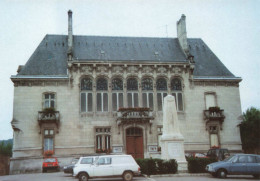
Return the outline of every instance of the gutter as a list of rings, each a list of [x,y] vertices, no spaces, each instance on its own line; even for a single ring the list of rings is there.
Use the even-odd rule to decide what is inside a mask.
[[[12,80],[19,79],[69,79],[69,76],[67,75],[54,76],[52,75],[38,75],[40,76],[34,75],[13,75],[10,77]]]
[[[194,76],[193,79],[193,81],[213,81],[211,80],[220,81],[228,81],[241,82],[242,80],[242,78],[240,77],[201,77],[197,76],[199,77]]]

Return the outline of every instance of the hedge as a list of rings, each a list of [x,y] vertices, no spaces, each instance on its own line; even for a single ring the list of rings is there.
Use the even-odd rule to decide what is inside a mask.
[[[187,158],[188,166],[188,171],[191,173],[206,173],[206,169],[205,171],[206,165],[207,165],[214,162],[217,162],[217,160],[213,158]]]
[[[150,159],[136,159],[136,161],[140,167],[141,169],[141,173],[144,174],[148,175],[165,174],[173,174],[177,172],[178,165],[175,159],[168,160],[156,159],[148,158]]]

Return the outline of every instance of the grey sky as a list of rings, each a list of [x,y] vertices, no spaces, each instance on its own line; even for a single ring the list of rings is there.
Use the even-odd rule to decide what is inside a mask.
[[[242,77],[243,80],[240,85],[241,101],[243,111],[252,106],[260,108],[260,25],[260,0],[254,0],[174,0],[83,0],[64,1],[56,0],[47,1],[27,0],[12,1],[8,0],[0,0],[0,44],[1,56],[0,60],[1,64],[0,69],[0,111],[0,140],[12,138],[12,129],[10,123],[12,119],[13,101],[13,85],[10,79],[10,75],[15,75],[19,65],[24,65],[46,34],[67,34],[67,12],[70,8],[73,12],[73,33],[77,35],[124,36],[159,37],[176,37],[176,21],[180,18],[182,14],[186,14],[187,32],[188,38],[202,38],[205,42],[224,64],[235,76]]]

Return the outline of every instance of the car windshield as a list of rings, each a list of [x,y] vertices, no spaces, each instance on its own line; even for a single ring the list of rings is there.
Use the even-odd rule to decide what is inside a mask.
[[[72,164],[76,164],[78,162],[79,158],[73,158],[71,162]]]
[[[46,163],[51,162],[56,162],[55,158],[48,158],[47,160],[46,158],[44,162],[48,162]]]
[[[225,162],[231,161],[234,157],[235,156],[231,156],[223,160]]]

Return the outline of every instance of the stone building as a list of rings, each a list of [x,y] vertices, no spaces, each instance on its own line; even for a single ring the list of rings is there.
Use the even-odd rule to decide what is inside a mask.
[[[118,37],[96,36],[78,36],[72,34],[72,12],[68,11],[68,35],[46,35],[24,66],[19,66],[17,75],[11,76],[11,80],[14,84],[14,107],[12,125],[14,132],[14,143],[10,169],[13,174],[22,172],[41,171],[42,158],[46,152],[50,152],[59,159],[62,165],[67,163],[73,156],[107,152],[132,154],[135,158],[152,157],[160,157],[160,137],[162,133],[162,111],[163,99],[168,93],[176,97],[176,103],[181,132],[185,139],[184,146],[186,152],[205,152],[212,146],[226,147],[233,152],[241,151],[241,144],[238,126],[241,109],[239,86],[240,78],[233,75],[222,63],[200,38],[187,38],[185,16],[183,15],[177,23],[177,38]]]

